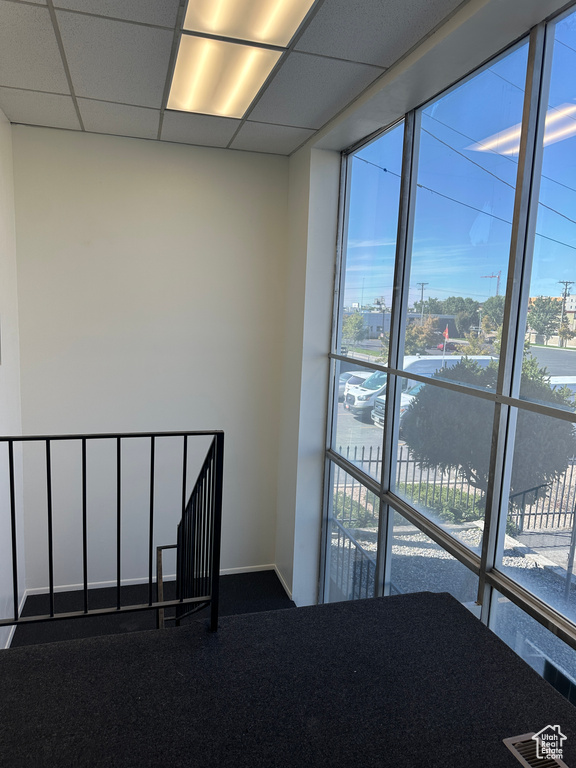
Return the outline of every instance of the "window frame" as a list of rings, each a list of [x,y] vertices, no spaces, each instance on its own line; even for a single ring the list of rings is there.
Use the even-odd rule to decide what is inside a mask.
[[[576,414],[546,405],[520,399],[520,383],[543,153],[543,135],[554,43],[555,24],[576,11],[573,6],[535,26],[530,33],[435,97],[404,116],[404,138],[390,330],[388,364],[384,365],[341,354],[340,321],[342,309],[351,178],[350,168],[352,156],[402,122],[396,121],[342,152],[341,185],[330,362],[332,381],[326,444],[323,525],[319,601],[327,600],[329,558],[328,543],[331,522],[332,468],[337,465],[380,499],[375,596],[390,594],[391,543],[393,536],[393,511],[397,512],[479,577],[478,600],[481,622],[489,625],[494,589],[502,594],[572,648],[576,650],[576,624],[498,569],[497,564],[503,545],[507,516],[511,469],[514,453],[515,419],[519,410],[550,416],[576,424]],[[401,395],[400,378],[430,383],[431,379],[401,369],[404,354],[403,343],[407,313],[418,164],[418,147],[422,112],[429,103],[464,83],[528,39],[528,57],[511,240],[508,259],[508,274],[497,389],[493,391],[477,391],[448,380],[433,380],[433,385],[491,401],[494,405],[489,482],[487,491],[483,541],[480,554],[475,553],[393,492],[398,432],[396,420]],[[381,477],[379,482],[348,461],[331,447],[334,427],[338,361],[359,363],[365,368],[386,373],[388,380],[382,443],[383,457]]]

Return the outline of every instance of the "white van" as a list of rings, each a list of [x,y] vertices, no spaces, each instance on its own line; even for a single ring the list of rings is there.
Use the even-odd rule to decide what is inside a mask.
[[[425,357],[405,356],[403,370],[420,375],[430,377],[443,367],[452,367],[464,359],[474,361],[483,367],[487,367],[489,363],[498,359],[490,356],[473,356],[452,355],[448,356],[429,356]],[[401,408],[404,412],[421,387],[421,383],[408,379],[403,379],[403,393],[401,397]],[[376,426],[383,427],[384,423],[385,395],[385,386],[383,390],[374,400],[374,406],[370,417]]]

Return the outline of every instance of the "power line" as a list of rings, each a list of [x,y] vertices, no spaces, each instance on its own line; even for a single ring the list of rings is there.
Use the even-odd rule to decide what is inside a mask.
[[[425,117],[434,121],[466,139],[480,145],[484,143],[460,131],[431,115],[424,113]],[[558,185],[572,192],[576,193],[576,188],[570,186],[541,172],[541,178]],[[517,167],[518,161],[510,156],[502,154],[493,149],[488,146],[487,151],[500,158],[510,162]]]
[[[422,128],[422,131],[432,137],[458,155],[472,164],[484,171],[515,191],[516,187],[515,185],[511,184],[483,166],[470,158],[426,129]],[[538,200],[538,205],[549,210],[576,225],[576,220],[573,219],[554,208]]]
[[[417,184],[418,187],[472,210],[512,226],[512,222],[496,215],[483,210],[445,194],[421,184]],[[576,251],[576,247],[564,242],[537,232],[535,234],[542,238],[561,245]],[[368,161],[363,158],[357,158],[364,162],[379,168],[385,172],[398,176],[399,175],[375,163]],[[555,212],[562,216],[565,216],[556,210]]]

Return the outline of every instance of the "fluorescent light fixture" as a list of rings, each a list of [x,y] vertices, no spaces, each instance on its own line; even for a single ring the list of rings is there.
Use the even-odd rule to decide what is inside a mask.
[[[576,104],[565,103],[559,106],[549,108],[546,115],[543,145],[546,146],[576,135]],[[467,147],[468,150],[487,152],[491,151],[503,155],[518,155],[520,146],[521,124],[517,125],[495,134]]]
[[[286,47],[315,0],[195,0],[188,4],[184,25],[184,30]]]
[[[281,52],[182,34],[167,108],[176,110],[239,118],[243,115],[280,57]],[[218,2],[213,3],[215,11]]]

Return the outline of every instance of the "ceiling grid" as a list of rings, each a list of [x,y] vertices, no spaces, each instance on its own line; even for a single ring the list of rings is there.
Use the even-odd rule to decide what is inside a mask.
[[[285,155],[290,155],[356,98],[399,58],[455,10],[461,0],[315,0],[289,40],[255,41],[260,48],[277,51],[278,60],[251,97],[248,106],[241,105],[232,117],[213,114],[204,101],[198,112],[169,109],[170,89],[182,35],[200,42],[228,37],[202,28],[183,31],[188,4],[199,25],[199,11],[205,0],[99,0],[0,0],[0,107],[10,122],[163,141]],[[282,0],[269,0],[269,12],[272,16],[284,7]],[[237,48],[250,47],[250,34],[237,27],[245,37]],[[244,0],[252,14],[257,0]]]

